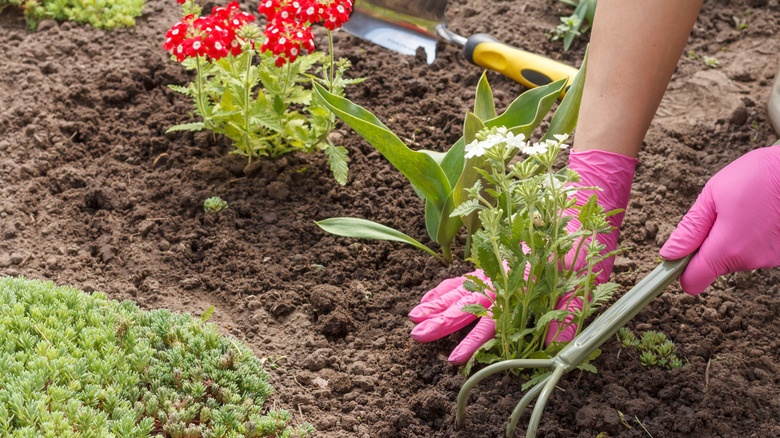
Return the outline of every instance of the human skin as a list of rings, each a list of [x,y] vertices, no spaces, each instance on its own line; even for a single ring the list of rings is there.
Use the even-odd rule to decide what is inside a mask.
[[[701,8],[702,0],[598,0],[589,48],[587,72],[573,146],[574,152],[596,149],[617,153],[636,158],[645,135],[659,105]]]

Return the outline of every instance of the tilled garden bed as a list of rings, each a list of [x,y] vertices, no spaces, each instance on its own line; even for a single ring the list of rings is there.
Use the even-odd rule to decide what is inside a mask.
[[[423,252],[398,244],[340,238],[322,232],[313,221],[336,216],[356,216],[384,223],[427,243],[421,203],[399,172],[345,125],[336,130],[351,159],[349,183],[343,188],[332,179],[324,154],[284,156],[251,164],[232,154],[228,140],[205,133],[164,133],[171,125],[192,121],[192,103],[166,86],[188,82],[188,74],[161,49],[165,34],[180,11],[175,1],[150,0],[135,27],[108,32],[70,23],[42,22],[37,33],[28,32],[22,13],[7,7],[0,18],[0,275],[45,279],[138,302],[144,308],[164,308],[198,314],[216,305],[213,321],[265,357],[276,393],[271,402],[316,425],[320,437],[481,437],[501,435],[520,393],[521,381],[508,375],[487,380],[473,392],[463,431],[453,432],[456,393],[465,379],[445,358],[467,329],[427,345],[412,342],[408,312],[428,289],[471,268],[463,261],[446,268]],[[697,298],[673,286],[628,325],[635,330],[661,330],[673,341],[686,366],[669,371],[641,367],[637,356],[614,341],[605,343],[596,374],[575,372],[565,377],[551,398],[541,423],[540,436],[701,437],[777,437],[780,431],[780,275],[777,269],[725,276]],[[658,250],[711,175],[746,152],[777,140],[767,121],[765,104],[778,65],[780,6],[776,0],[706,1],[641,154],[620,242],[634,249],[617,258],[613,278],[628,289],[658,264]],[[456,46],[441,43],[435,63],[427,66],[424,56],[402,56],[337,31],[336,51],[352,61],[351,75],[368,79],[348,90],[349,98],[369,109],[412,147],[443,151],[459,138],[466,108],[470,107],[481,69],[466,62]],[[569,13],[560,2],[455,0],[449,5],[450,28],[464,34],[489,31],[510,44],[579,66],[586,46],[583,39],[566,52],[544,35]],[[488,74],[500,111],[524,90],[519,84],[493,73]],[[220,195],[231,206],[216,216],[203,213],[203,199]],[[705,55],[719,60],[716,69],[701,61]],[[462,258],[465,236],[460,236],[456,255]],[[749,24],[740,30],[733,17]]]

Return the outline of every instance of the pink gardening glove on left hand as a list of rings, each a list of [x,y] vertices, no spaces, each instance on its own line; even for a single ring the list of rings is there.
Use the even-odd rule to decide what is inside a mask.
[[[428,342],[441,338],[466,326],[478,317],[460,310],[466,305],[478,303],[488,308],[490,302],[483,294],[467,292],[462,284],[466,277],[457,277],[443,282],[424,296],[420,304],[409,313],[410,319],[419,324],[411,332],[412,338],[419,342]],[[595,150],[582,152],[571,152],[569,162],[570,168],[578,172],[582,180],[577,186],[598,186],[604,191],[580,190],[576,195],[578,205],[582,206],[593,192],[597,192],[599,203],[606,211],[627,207],[631,184],[637,160],[623,155]],[[465,363],[479,347],[495,336],[495,321],[488,317],[483,317],[453,351],[448,360],[456,364]],[[557,335],[556,341],[570,341],[576,331],[576,325],[570,323],[573,318],[568,318],[562,325],[553,320],[548,331],[547,344]],[[599,236],[599,240],[607,246],[606,251],[611,251],[617,248],[618,231],[624,215],[620,213],[607,219],[617,229],[608,235]],[[605,282],[609,277],[614,259],[610,258],[597,265],[596,269],[601,271],[596,282]],[[567,308],[571,310],[582,307],[582,301],[577,298],[570,299],[570,294],[560,298],[556,309]],[[577,220],[571,220],[567,227],[572,232],[581,226]],[[584,266],[584,256],[579,256],[577,265]],[[481,269],[471,273],[484,279]],[[571,252],[565,261],[570,264],[574,256]],[[572,210],[563,214],[575,214]]]
[[[754,150],[731,163],[709,180],[691,209],[683,218],[660,251],[661,256],[669,261],[684,257],[698,249],[680,278],[680,282],[684,291],[693,295],[701,293],[720,275],[740,271],[780,266],[780,144],[770,147]]]

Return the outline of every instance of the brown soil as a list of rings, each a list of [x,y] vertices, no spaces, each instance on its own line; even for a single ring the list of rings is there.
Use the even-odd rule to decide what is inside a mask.
[[[135,28],[108,32],[66,23],[43,22],[38,33],[29,33],[19,12],[7,7],[0,15],[0,275],[32,277],[107,292],[111,298],[135,300],[146,308],[164,307],[197,315],[214,304],[218,310],[212,320],[268,358],[276,394],[271,402],[315,424],[321,437],[481,437],[501,435],[520,393],[520,381],[505,375],[486,380],[473,392],[464,431],[453,432],[455,395],[465,379],[445,359],[465,331],[425,346],[410,341],[408,312],[426,291],[442,280],[470,269],[463,261],[446,269],[418,250],[395,244],[338,238],[321,232],[313,221],[334,216],[360,216],[394,226],[427,243],[420,201],[395,169],[346,127],[340,130],[351,157],[349,185],[340,188],[329,174],[324,155],[292,155],[263,163],[246,177],[243,160],[227,155],[229,143],[206,134],[163,134],[170,125],[191,121],[191,103],[165,86],[186,83],[189,76],[161,50],[165,30],[176,21],[179,8],[172,0],[150,0]],[[672,339],[688,365],[672,371],[642,368],[636,356],[611,340],[604,345],[597,375],[576,372],[566,376],[553,394],[541,423],[540,437],[645,436],[645,430],[654,437],[777,437],[780,431],[780,275],[777,269],[726,276],[697,298],[672,287],[628,325],[635,330],[660,329]],[[642,151],[621,242],[635,249],[617,261],[613,278],[629,288],[656,266],[659,248],[710,176],[748,150],[771,144],[776,138],[767,121],[765,105],[778,63],[780,8],[777,0],[711,0],[706,3]],[[414,147],[444,150],[457,139],[481,69],[464,61],[457,47],[441,43],[438,58],[430,67],[419,57],[402,56],[337,32],[337,51],[353,62],[352,74],[369,79],[352,89],[349,96],[375,113]],[[585,50],[581,40],[566,54],[544,35],[568,9],[560,2],[453,0],[449,8],[450,28],[464,34],[491,31],[507,42],[578,66]],[[499,107],[504,107],[523,90],[516,82],[490,73]],[[202,200],[216,194],[229,202],[230,208],[215,217],[203,213]],[[711,69],[687,52],[717,58],[720,66]],[[732,17],[749,24],[741,32]],[[501,28],[491,25],[501,16]]]

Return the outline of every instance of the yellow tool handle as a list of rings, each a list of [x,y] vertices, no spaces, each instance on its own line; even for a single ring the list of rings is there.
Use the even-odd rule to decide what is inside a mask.
[[[500,73],[530,88],[541,86],[563,78],[568,78],[564,91],[570,86],[578,70],[572,67],[546,57],[528,52],[505,44],[488,34],[475,34],[468,38],[464,47],[464,53],[468,60],[475,64]]]

